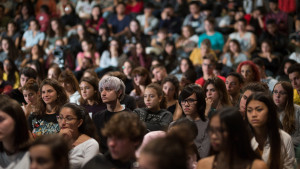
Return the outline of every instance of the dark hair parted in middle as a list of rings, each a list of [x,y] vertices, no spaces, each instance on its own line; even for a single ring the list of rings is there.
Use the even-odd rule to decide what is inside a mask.
[[[250,143],[250,138],[245,124],[242,116],[238,109],[232,107],[228,107],[215,112],[210,119],[211,119],[216,116],[219,116],[221,125],[222,126],[224,127],[228,134],[226,138],[222,144],[224,144],[224,150],[229,156],[229,161],[226,163],[229,163],[229,168],[235,168],[234,165],[238,163],[237,160],[242,159],[240,160],[245,160],[243,164],[248,163],[248,165],[246,166],[251,165],[251,163],[256,159],[260,159],[260,158],[253,150]],[[236,158],[238,157],[239,159]]]
[[[64,108],[68,108],[72,109],[73,112],[77,118],[77,120],[81,120],[82,118],[83,122],[82,123],[78,128],[79,133],[88,135],[89,136],[93,138],[98,141],[99,140],[96,132],[96,128],[88,113],[89,112],[86,112],[85,108],[74,103],[67,103],[63,105],[60,110]]]
[[[270,157],[269,161],[270,161],[268,166],[273,169],[279,169],[282,164],[283,160],[281,156],[281,147],[282,142],[280,137],[279,128],[279,119],[278,119],[276,106],[271,96],[268,94],[260,92],[259,92],[252,94],[248,99],[246,103],[246,111],[248,108],[248,104],[253,100],[261,102],[265,104],[267,108],[268,113],[267,116],[267,120],[265,125],[266,129],[266,133],[267,133],[270,145]],[[253,128],[250,124],[248,118],[247,114],[246,116],[246,120],[250,127],[253,133],[255,132]]]
[[[179,96],[179,103],[182,108],[181,101],[182,101],[189,97],[193,94],[195,93],[196,94],[197,102],[197,108],[199,116],[200,117],[202,121],[206,121],[205,114],[206,103],[205,98],[205,94],[202,88],[199,86],[195,84],[191,84],[187,86],[186,86],[182,91]]]

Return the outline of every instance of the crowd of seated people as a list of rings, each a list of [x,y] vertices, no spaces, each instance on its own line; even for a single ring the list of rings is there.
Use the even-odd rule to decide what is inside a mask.
[[[300,2],[295,0],[100,0],[0,0],[0,168],[11,169],[91,169],[96,168],[169,169],[288,169],[300,167]]]

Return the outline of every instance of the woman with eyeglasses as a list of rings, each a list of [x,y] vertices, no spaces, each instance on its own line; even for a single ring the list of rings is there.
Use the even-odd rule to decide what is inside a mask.
[[[186,86],[182,91],[179,96],[179,103],[182,108],[183,112],[189,120],[193,121],[196,125],[198,129],[198,133],[196,138],[194,141],[195,145],[196,144],[200,158],[204,158],[204,157],[208,156],[210,144],[209,137],[208,132],[207,134],[208,121],[205,116],[205,111],[206,105],[205,98],[205,94],[202,88],[199,86],[195,84],[191,84],[191,85]]]
[[[277,110],[279,114],[279,119],[281,123],[282,127],[284,131],[291,135],[294,146],[297,147],[300,143],[300,106],[297,105],[293,103],[293,88],[291,84],[291,83],[283,81],[276,83],[273,90],[273,100],[277,106]]]
[[[208,131],[211,143],[211,147],[214,155],[210,156],[206,158],[202,159],[198,162],[197,169],[267,169],[268,167],[252,149],[249,139],[250,139],[245,125],[242,117],[238,110],[234,108],[226,108],[213,114],[210,120],[209,125]]]
[[[60,110],[59,114],[57,118],[60,129],[59,134],[65,138],[69,145],[71,149],[69,153],[70,167],[72,169],[79,169],[83,167],[87,162],[99,153],[99,145],[97,141],[97,135],[95,126],[88,114],[83,107],[80,106],[73,103],[65,103]]]
[[[29,115],[28,120],[30,131],[32,132],[33,136],[34,137],[35,137],[47,134],[58,133],[59,131],[59,126],[56,117],[59,112],[60,108],[66,103],[68,102],[68,97],[64,89],[59,83],[59,82],[54,79],[44,79],[40,85],[40,90],[39,88],[40,96],[40,97],[38,101],[36,111]]]
[[[261,158],[265,161],[270,169],[289,169],[294,168],[296,160],[295,159],[294,148],[291,136],[284,131],[279,128],[278,117],[277,113],[276,106],[271,96],[266,93],[253,93],[248,99],[246,103],[246,120],[252,132],[253,138],[251,139],[251,143],[253,150],[259,154]]]

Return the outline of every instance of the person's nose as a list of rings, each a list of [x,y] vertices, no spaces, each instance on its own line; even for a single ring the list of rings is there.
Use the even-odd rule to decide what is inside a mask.
[[[38,167],[38,166],[35,160],[32,160],[31,164],[30,165],[30,169],[37,169]]]
[[[108,146],[110,147],[114,147],[116,142],[115,141],[114,139],[108,139]]]

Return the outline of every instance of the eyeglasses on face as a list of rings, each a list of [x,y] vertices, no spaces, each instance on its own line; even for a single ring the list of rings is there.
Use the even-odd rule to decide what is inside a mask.
[[[184,105],[187,103],[190,105],[196,102],[198,100],[194,99],[184,99],[186,100],[181,100],[181,104]]]
[[[65,120],[66,123],[70,122],[75,119],[78,119],[76,118],[70,117],[56,116],[57,120],[57,121],[62,122],[60,121]]]

